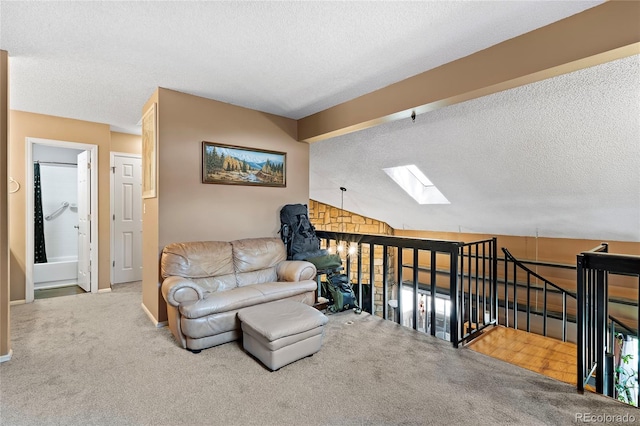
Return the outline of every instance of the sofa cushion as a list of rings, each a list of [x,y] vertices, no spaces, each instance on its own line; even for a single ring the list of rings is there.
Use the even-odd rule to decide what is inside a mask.
[[[237,286],[236,278],[235,274],[230,274],[226,275],[216,276],[201,278],[192,278],[191,281],[192,281],[202,288],[205,293],[224,291],[230,289],[236,288]]]
[[[230,243],[233,248],[233,261],[238,286],[243,286],[273,281],[277,280],[276,267],[280,262],[286,260],[286,250],[283,242],[277,238],[253,238],[251,239],[237,240]]]
[[[278,280],[276,267],[269,267],[271,268],[262,269],[254,271],[238,273],[235,278],[236,278],[236,282],[239,287],[276,281]]]
[[[204,278],[234,274],[234,269],[232,249],[231,244],[227,242],[211,241],[200,241],[202,242],[174,243],[164,246],[161,264],[161,273],[163,278],[170,276],[179,276],[190,279]]]
[[[308,280],[299,282],[275,282],[244,286],[221,292],[210,293],[203,299],[193,303],[184,304],[179,307],[180,312],[184,317],[192,319],[214,314],[235,310],[254,305],[293,296],[315,290],[318,287],[315,281]]]
[[[282,299],[308,291],[317,291],[317,283],[312,280],[306,280],[298,282],[292,284],[290,283],[276,282],[263,283],[255,286],[255,289],[262,293],[264,302],[269,302]]]
[[[240,329],[240,323],[237,317],[237,311],[230,311],[222,313],[193,319],[182,316],[180,321],[182,330],[185,335],[191,338],[197,339],[229,332],[230,331]]]
[[[181,314],[187,318],[196,318],[249,306],[262,302],[264,297],[262,293],[250,286],[240,288],[235,288],[227,291],[211,293],[205,296],[205,298],[193,303],[180,305],[179,309]]]

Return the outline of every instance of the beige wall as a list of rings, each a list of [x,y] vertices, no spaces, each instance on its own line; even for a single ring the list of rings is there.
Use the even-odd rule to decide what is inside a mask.
[[[8,193],[8,131],[8,91],[9,87],[8,80],[8,55],[6,51],[0,50],[0,357],[10,356],[11,346],[10,342],[9,299],[9,262]]]
[[[118,132],[111,132],[110,151],[112,152],[116,152],[134,154],[141,154],[141,136]]]
[[[143,236],[145,249],[156,241],[146,223],[150,214],[157,214],[157,243],[154,251],[155,259],[144,259],[144,305],[160,321],[166,320],[165,304],[159,291],[158,261],[162,247],[170,242],[202,240],[229,240],[252,237],[276,236],[280,225],[279,212],[282,206],[289,203],[307,203],[309,192],[309,145],[297,141],[296,124],[293,120],[165,89],[158,90],[158,199],[145,199],[145,209]],[[201,184],[201,159],[202,141],[286,152],[286,188],[207,184]],[[153,209],[157,202],[157,213]]]
[[[158,202],[158,198],[151,198],[143,199],[143,228],[142,255],[143,267],[142,274],[143,278],[142,299],[142,304],[149,314],[156,322],[165,321],[166,315],[166,306],[161,303],[162,297],[159,293],[158,285],[159,279],[159,267],[158,263],[159,249],[158,239],[159,235]],[[158,103],[158,90],[156,90],[152,96],[147,102],[143,108],[142,114],[148,111],[151,105]],[[143,155],[142,159],[144,171],[146,159]],[[156,105],[156,115],[159,109]]]
[[[25,173],[26,138],[30,137],[90,144],[98,145],[98,213],[99,217],[98,230],[99,236],[98,253],[99,257],[98,270],[99,289],[106,289],[110,287],[109,261],[110,257],[110,179],[109,175],[110,159],[110,130],[109,125],[18,111],[10,111],[9,161],[9,174],[22,185],[21,190],[10,195],[9,205],[10,237],[10,282],[11,300],[25,300],[25,264],[26,252],[25,229],[26,203],[24,183]]]

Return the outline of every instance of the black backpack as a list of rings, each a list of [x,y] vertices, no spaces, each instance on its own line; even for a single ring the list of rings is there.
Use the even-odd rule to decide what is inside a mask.
[[[320,250],[320,241],[315,233],[315,229],[309,220],[307,206],[303,204],[288,204],[283,207],[280,212],[281,227],[280,230],[281,237],[287,248],[287,259],[292,260],[301,260],[326,255],[326,250]]]

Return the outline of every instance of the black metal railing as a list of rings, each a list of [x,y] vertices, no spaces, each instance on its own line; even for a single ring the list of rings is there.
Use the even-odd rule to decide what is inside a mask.
[[[470,340],[479,335],[484,328],[497,324],[498,312],[498,298],[497,275],[498,268],[497,243],[496,238],[463,244],[459,247],[459,257],[458,288],[455,293],[459,298],[456,304],[460,307],[460,317],[464,320],[458,323],[459,343]]]
[[[369,306],[370,313],[379,314],[386,319],[390,319],[389,305],[391,301],[393,311],[392,320],[449,341],[456,347],[462,342],[471,340],[484,328],[496,322],[498,312],[496,279],[497,273],[497,249],[495,238],[471,243],[374,235],[316,231],[317,236],[321,239],[324,248],[338,251],[343,246],[345,272],[352,280],[361,306]],[[411,294],[411,300],[404,301],[404,288]],[[439,310],[437,304],[448,302],[448,309]],[[381,261],[376,261],[376,252],[381,253]],[[395,296],[392,295],[391,287],[395,287]],[[363,290],[367,285],[369,289],[368,293]],[[356,249],[350,251],[344,245]],[[405,256],[412,261],[404,262]],[[427,263],[428,268],[419,265]],[[411,315],[405,319],[405,312]],[[405,273],[405,269],[409,269],[410,274]],[[363,285],[364,277],[368,283]],[[436,265],[441,265],[439,272]]]
[[[548,320],[550,315],[561,320],[561,340],[567,342],[567,326],[568,320],[567,297],[575,302],[576,294],[566,290],[535,272],[511,254],[508,249],[503,247],[504,259],[504,290],[502,302],[503,314],[501,325],[519,329],[518,317],[520,312],[525,312],[526,332],[531,332],[532,315],[542,319],[541,335],[548,336]],[[549,293],[561,298],[561,309],[549,310]],[[518,290],[520,286],[525,292],[525,303],[520,302]],[[537,303],[539,293],[542,292],[542,303]],[[532,303],[532,292],[534,296],[535,303]],[[510,296],[512,300],[509,304]]]
[[[609,302],[609,275],[616,274],[635,277],[638,291],[638,300],[640,300],[640,256],[614,254],[608,253],[608,245],[604,243],[588,252],[583,252],[577,256],[577,338],[578,360],[577,370],[578,380],[577,387],[581,392],[587,384],[594,384],[596,392],[610,396],[615,396],[615,340],[618,333],[637,338],[640,327],[640,303],[637,306],[635,330],[608,314]],[[640,359],[635,359],[635,375],[640,369]],[[640,353],[640,347],[636,347],[636,353]]]
[[[360,306],[367,302],[369,312],[449,341],[456,347],[473,339],[486,327],[496,324],[519,328],[518,317],[523,313],[527,331],[531,332],[534,317],[537,324],[542,323],[538,333],[547,336],[549,319],[560,325],[562,341],[568,341],[568,324],[575,325],[578,354],[578,389],[583,390],[586,384],[594,382],[596,392],[613,396],[615,392],[614,362],[613,355],[616,339],[633,337],[636,345],[640,323],[640,256],[619,255],[607,253],[608,246],[604,243],[596,249],[578,255],[577,266],[518,260],[504,247],[504,258],[498,259],[496,238],[470,243],[387,236],[316,231],[325,248],[337,248],[345,244],[352,246],[353,251],[345,249],[345,269],[357,292]],[[608,292],[609,273],[636,277],[638,293],[636,300],[610,299]],[[577,290],[574,294],[528,267],[537,266],[577,270]],[[637,311],[635,328],[608,314],[608,303],[633,305]],[[498,276],[498,262],[503,262],[504,275]],[[636,382],[640,364],[638,358],[635,366]],[[447,308],[439,310],[437,306],[446,303]],[[369,292],[363,291],[365,286],[369,286]]]

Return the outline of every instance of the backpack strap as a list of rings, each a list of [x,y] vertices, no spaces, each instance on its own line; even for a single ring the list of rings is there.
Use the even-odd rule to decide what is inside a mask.
[[[310,222],[306,214],[301,214],[297,216],[298,222],[298,228],[295,232],[299,232],[300,228],[302,228],[301,234],[308,238],[312,238],[314,236],[312,230],[313,232],[313,226]]]
[[[291,255],[290,232],[290,227],[287,223],[282,223],[279,232],[281,234],[281,238],[286,248],[288,257],[292,256]]]

